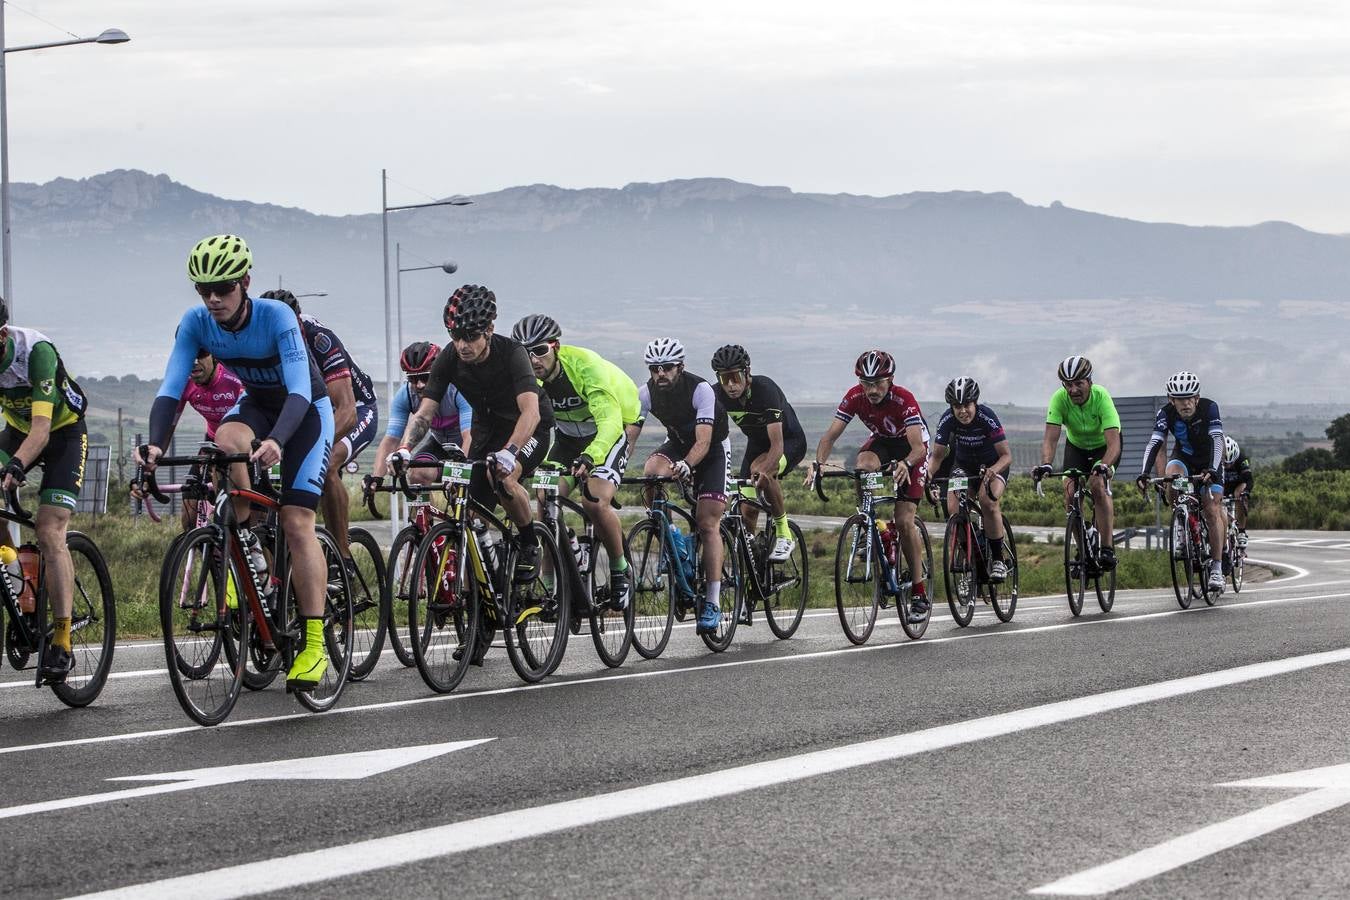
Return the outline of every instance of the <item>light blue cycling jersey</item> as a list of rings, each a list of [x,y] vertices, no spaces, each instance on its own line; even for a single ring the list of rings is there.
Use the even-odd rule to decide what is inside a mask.
[[[473,411],[468,402],[452,384],[448,389],[432,419],[430,434],[440,443],[453,442],[457,444],[462,440],[461,432],[472,428]],[[420,396],[414,405],[411,386],[405,383],[402,389],[396,392],[392,401],[386,435],[398,439],[403,437],[411,410],[420,402]]]

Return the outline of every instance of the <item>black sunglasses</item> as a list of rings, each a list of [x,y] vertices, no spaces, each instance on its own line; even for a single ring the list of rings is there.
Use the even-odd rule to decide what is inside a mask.
[[[541,343],[527,348],[528,353],[532,356],[539,358],[545,357],[551,349],[551,344],[547,343]]]
[[[452,328],[449,333],[453,339],[468,342],[472,342],[478,340],[485,332],[480,330],[478,331],[470,331],[463,329]]]
[[[655,374],[659,372],[668,372],[677,368],[681,364],[677,363],[667,363],[665,364],[659,364],[649,365],[648,368],[650,373]]]
[[[408,383],[417,386],[425,386],[429,381],[429,375],[427,374],[408,375],[407,379]]]
[[[224,281],[205,283],[198,283],[194,285],[197,292],[202,299],[206,299],[213,295],[224,297],[230,294],[240,283],[238,280],[228,280]]]

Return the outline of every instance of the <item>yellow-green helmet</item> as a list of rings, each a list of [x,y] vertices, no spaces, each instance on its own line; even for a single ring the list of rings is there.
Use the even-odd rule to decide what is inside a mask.
[[[241,279],[251,269],[253,262],[251,252],[243,239],[235,235],[223,234],[205,238],[198,242],[190,253],[187,266],[190,279],[197,283],[208,283]]]

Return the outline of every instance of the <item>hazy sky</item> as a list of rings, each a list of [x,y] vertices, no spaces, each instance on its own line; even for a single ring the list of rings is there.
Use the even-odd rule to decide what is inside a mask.
[[[7,55],[12,180],[86,176],[118,167],[145,169],[226,197],[300,206],[323,213],[370,212],[379,206],[379,170],[426,194],[476,193],[534,181],[581,187],[718,175],[807,191],[889,194],[920,190],[1009,191],[1036,205],[1051,202],[1152,221],[1239,225],[1280,218],[1318,230],[1350,233],[1350,3],[1277,0],[976,0],[806,3],[795,0],[382,0],[233,0],[229,3],[169,3],[159,0],[23,0],[19,6],[82,35],[121,26],[133,39],[121,47],[81,46]],[[61,33],[6,3],[9,46],[61,39]],[[418,193],[394,186],[390,202],[417,202]]]

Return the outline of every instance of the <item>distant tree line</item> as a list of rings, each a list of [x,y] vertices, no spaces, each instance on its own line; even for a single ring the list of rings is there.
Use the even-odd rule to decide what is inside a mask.
[[[1331,451],[1324,448],[1308,448],[1285,459],[1282,466],[1286,472],[1299,473],[1311,471],[1350,470],[1350,412],[1333,420],[1325,431],[1327,438],[1331,440],[1333,445]]]

